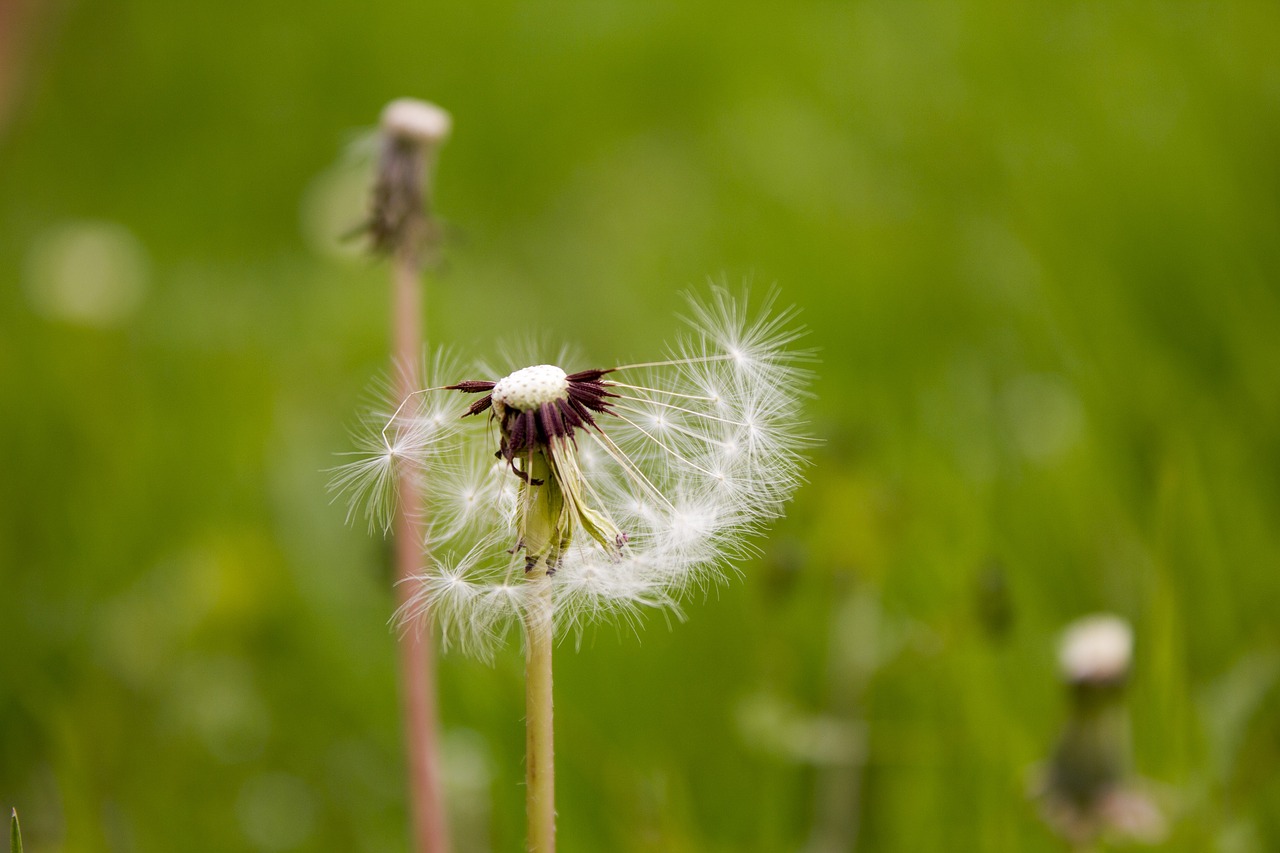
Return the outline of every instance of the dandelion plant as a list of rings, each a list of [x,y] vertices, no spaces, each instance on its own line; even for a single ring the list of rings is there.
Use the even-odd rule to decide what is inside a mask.
[[[743,297],[716,288],[707,299],[690,298],[689,329],[657,360],[609,366],[539,364],[469,375],[444,355],[433,361],[426,387],[398,401],[390,413],[374,418],[364,456],[340,469],[336,485],[350,490],[375,523],[387,525],[400,501],[407,476],[423,502],[424,531],[430,560],[416,593],[398,614],[406,625],[429,613],[446,643],[486,657],[513,633],[522,637],[526,656],[528,842],[531,850],[554,850],[554,765],[552,757],[552,651],[555,639],[600,619],[633,619],[648,608],[678,611],[683,593],[717,584],[749,548],[748,538],[781,511],[799,481],[806,441],[801,411],[808,375],[793,311],[777,311],[771,297],[753,313]]]
[[[431,214],[431,188],[436,152],[451,130],[450,114],[430,103],[404,98],[389,103],[381,115],[379,162],[371,213],[366,229],[374,250],[391,258],[392,356],[396,369],[397,393],[402,396],[412,393],[414,368],[422,352],[422,303],[421,272],[438,251],[438,226]],[[431,635],[410,634],[400,644],[404,724],[408,755],[410,799],[414,828],[414,849],[421,853],[446,853],[449,848],[439,756],[434,656]],[[400,504],[394,523],[396,574],[402,598],[413,597],[414,579],[421,574],[425,556],[421,551],[422,506],[414,482],[406,476],[398,485]]]
[[[1127,621],[1111,614],[1097,614],[1074,621],[1063,633],[1058,655],[1062,677],[1069,689],[1069,716],[1052,755],[1034,789],[1045,821],[1059,835],[1080,850],[1091,850],[1101,837],[1158,844],[1166,834],[1165,817],[1143,781],[1132,773],[1128,714],[1124,699],[1132,662],[1133,630]]]

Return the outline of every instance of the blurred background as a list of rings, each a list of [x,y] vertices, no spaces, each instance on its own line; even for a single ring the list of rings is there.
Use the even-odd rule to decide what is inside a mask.
[[[682,292],[716,282],[778,287],[800,309],[822,358],[810,413],[823,442],[794,505],[733,583],[688,603],[688,622],[599,629],[557,651],[559,837],[564,851],[1062,850],[1026,795],[1067,714],[1053,646],[1067,621],[1101,609],[1129,618],[1137,636],[1129,697],[1134,763],[1170,819],[1166,850],[1280,850],[1280,8],[1271,2],[1005,4],[802,3],[205,3],[2,0],[0,21],[0,806],[20,809],[28,851],[406,850],[408,841],[387,541],[347,521],[325,486],[388,351],[386,269],[338,238],[360,222],[369,174],[365,134],[388,99],[409,94],[445,105],[456,121],[438,170],[437,205],[451,232],[443,269],[427,285],[429,339],[481,357],[529,336],[577,344],[593,363],[650,355],[676,332]],[[490,665],[450,655],[440,671],[446,762],[458,850],[519,850],[523,835],[523,660],[513,647]]]

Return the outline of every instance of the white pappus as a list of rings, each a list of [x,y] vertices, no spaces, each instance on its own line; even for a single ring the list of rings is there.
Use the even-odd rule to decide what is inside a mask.
[[[428,570],[398,617],[406,625],[430,611],[446,642],[485,657],[523,619],[536,578],[550,584],[557,634],[604,617],[630,618],[647,607],[676,610],[681,593],[715,583],[750,547],[748,540],[767,521],[778,516],[800,480],[808,438],[802,414],[812,354],[792,347],[804,333],[795,324],[795,310],[775,310],[775,294],[751,311],[746,298],[716,287],[705,299],[691,297],[687,331],[656,361],[580,370],[548,364],[520,366],[500,378],[465,379],[446,358],[437,358],[424,378],[427,387],[404,400],[363,439],[359,459],[339,468],[333,481],[380,526],[389,521],[401,472],[411,470],[424,503],[421,520]]]

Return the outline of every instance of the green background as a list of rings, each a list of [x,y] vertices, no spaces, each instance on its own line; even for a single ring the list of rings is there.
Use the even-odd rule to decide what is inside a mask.
[[[0,805],[19,808],[28,851],[403,850],[407,845],[387,543],[346,520],[325,486],[387,351],[387,271],[329,239],[358,220],[362,172],[351,144],[393,96],[427,97],[452,111],[456,130],[441,159],[436,200],[451,233],[445,268],[427,284],[430,340],[484,358],[502,341],[571,342],[600,363],[649,356],[676,333],[681,290],[748,281],[799,306],[821,358],[809,412],[822,443],[791,510],[731,584],[688,602],[688,622],[599,628],[557,650],[558,812],[564,851],[796,851],[825,833],[851,850],[1060,850],[1025,794],[1066,713],[1053,644],[1067,621],[1103,609],[1132,619],[1138,640],[1130,698],[1135,766],[1156,788],[1172,823],[1168,850],[1280,850],[1280,8],[1270,2],[1182,3],[579,3],[79,2],[33,5],[9,46],[21,60],[0,137]],[[444,732],[458,850],[519,850],[523,832],[523,692],[518,648],[490,665],[451,655],[441,667]],[[114,313],[69,316],[49,291],[101,280]],[[67,234],[104,235],[114,253],[66,265]]]

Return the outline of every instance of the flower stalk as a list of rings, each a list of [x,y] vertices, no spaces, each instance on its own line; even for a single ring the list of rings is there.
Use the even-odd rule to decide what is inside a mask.
[[[430,169],[436,148],[448,133],[450,121],[446,112],[428,104],[403,98],[388,105],[382,115],[383,151],[374,192],[374,211],[368,228],[375,249],[391,254],[392,359],[397,366],[395,391],[402,399],[415,391],[415,366],[423,349],[421,273],[425,262],[434,253],[436,228],[429,214]],[[450,849],[438,736],[439,727],[433,632],[407,632],[399,641],[403,718],[407,750],[414,847],[418,853],[446,853]],[[394,522],[397,602],[400,607],[420,594],[420,579],[429,556],[423,551],[423,499],[410,471],[399,473],[397,488],[401,497]]]
[[[554,720],[553,684],[554,612],[551,583],[559,554],[568,543],[572,532],[565,528],[565,496],[545,448],[537,447],[528,452],[519,489],[521,512],[520,537],[525,553],[525,580],[535,588],[526,601],[524,614],[526,678],[526,792],[527,850],[539,853],[551,853],[555,848]]]
[[[525,614],[526,642],[526,794],[527,846],[534,853],[552,853],[555,849],[555,786],[552,655],[553,645],[553,616],[550,579],[544,574],[531,580],[538,587],[530,598]]]
[[[545,560],[540,560],[538,566],[530,572],[528,579],[535,589],[528,599],[524,615],[526,675],[526,797],[527,849],[533,853],[552,853],[555,849],[555,784],[553,686],[553,628],[554,618],[551,578],[547,573]]]

